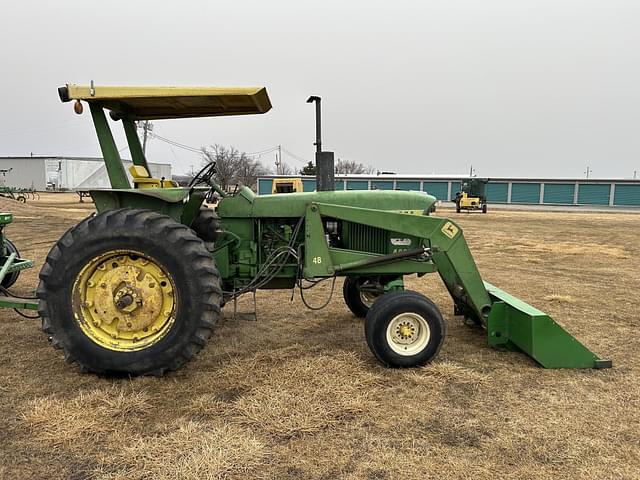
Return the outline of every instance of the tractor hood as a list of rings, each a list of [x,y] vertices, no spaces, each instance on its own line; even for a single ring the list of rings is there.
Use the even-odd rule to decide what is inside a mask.
[[[394,211],[401,210],[426,212],[430,211],[436,200],[434,197],[423,192],[393,191],[374,190],[370,191],[341,191],[298,193],[287,193],[257,196],[247,187],[242,187],[236,196],[223,198],[218,205],[218,211],[221,217],[302,217],[309,203],[320,203],[380,210]]]

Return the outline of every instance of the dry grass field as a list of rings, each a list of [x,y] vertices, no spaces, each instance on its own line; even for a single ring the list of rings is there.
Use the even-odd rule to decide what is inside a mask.
[[[596,371],[544,370],[524,355],[491,350],[481,332],[463,325],[452,313],[452,303],[438,278],[408,279],[408,286],[430,297],[443,309],[449,332],[437,361],[423,368],[410,370],[382,369],[365,345],[362,322],[349,313],[338,289],[331,306],[320,312],[305,311],[298,296],[290,303],[290,292],[258,292],[258,322],[232,320],[229,306],[209,345],[186,367],[163,378],[105,379],[81,373],[48,344],[36,320],[23,319],[11,311],[0,311],[0,478],[133,479],[301,478],[320,479],[499,479],[640,479],[640,320],[637,289],[640,278],[640,215],[493,211],[487,215],[450,213],[464,229],[481,272],[487,280],[549,313],[595,352],[614,361],[614,369]],[[7,231],[25,257],[34,259],[37,267],[22,274],[15,290],[26,294],[36,285],[38,269],[50,247],[66,229],[91,212],[91,204],[80,205],[74,195],[47,195],[24,206],[2,200],[0,208],[15,211],[15,222]],[[312,292],[311,301],[320,305],[329,293],[327,285]]]

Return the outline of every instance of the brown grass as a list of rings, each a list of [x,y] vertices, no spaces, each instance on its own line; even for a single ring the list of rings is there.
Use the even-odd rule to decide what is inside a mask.
[[[131,428],[132,422],[142,420],[151,410],[148,396],[145,392],[114,385],[109,387],[82,392],[70,398],[42,397],[27,401],[22,414],[23,419],[30,429],[34,439],[43,441],[55,446],[63,446],[67,448],[78,446],[79,441],[100,441],[110,434],[123,428]]]
[[[382,369],[365,346],[362,322],[349,314],[338,293],[327,309],[317,313],[305,310],[298,298],[289,303],[289,292],[265,291],[258,294],[258,322],[232,320],[229,310],[204,351],[186,367],[163,378],[103,379],[81,374],[48,345],[36,322],[7,311],[0,311],[0,478],[191,479],[209,478],[414,479],[566,479],[636,479],[640,470],[640,323],[634,291],[640,269],[639,215],[492,211],[486,215],[450,215],[462,225],[483,277],[553,316],[595,352],[614,360],[615,369],[600,371],[542,370],[524,355],[489,349],[481,331],[466,326],[452,315],[452,302],[437,276],[407,279],[408,287],[422,292],[439,304],[448,324],[448,336],[437,361],[416,370]],[[25,257],[34,259],[38,268],[51,245],[67,228],[92,211],[71,195],[44,195],[41,200],[15,206],[16,220],[6,231]],[[37,282],[37,268],[22,273],[15,290],[29,294]],[[327,285],[310,292],[310,301],[319,305],[328,295]],[[0,208],[12,209],[14,203],[0,199]]]
[[[185,419],[178,419],[170,424],[160,433],[150,436],[135,435],[127,440],[115,456],[107,459],[108,464],[97,466],[93,473],[94,478],[106,480],[142,480],[151,478],[159,480],[173,480],[177,479],[192,480],[238,478],[254,471],[268,460],[265,445],[243,430],[233,426],[225,425],[217,426]],[[259,474],[251,476],[256,479]]]

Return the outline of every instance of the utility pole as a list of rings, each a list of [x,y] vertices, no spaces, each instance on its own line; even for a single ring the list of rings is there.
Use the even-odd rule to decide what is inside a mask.
[[[278,153],[274,154],[276,155],[276,159],[275,163],[276,167],[276,175],[284,174],[284,170],[282,166],[283,165],[282,160],[282,149],[281,145],[278,145]]]
[[[138,126],[142,129],[143,133],[143,143],[142,148],[143,152],[146,156],[146,148],[147,140],[149,133],[153,131],[153,125],[149,120],[145,120],[140,124],[139,122]]]
[[[637,179],[637,170],[634,170],[633,178],[634,180]]]
[[[586,171],[586,176],[587,180],[589,178],[589,174],[593,172],[592,171],[589,166],[587,166]]]

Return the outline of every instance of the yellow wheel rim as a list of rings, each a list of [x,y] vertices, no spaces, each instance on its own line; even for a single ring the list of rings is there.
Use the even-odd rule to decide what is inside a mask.
[[[72,290],[72,301],[75,319],[85,335],[97,344],[107,349],[124,352],[137,351],[147,348],[157,342],[167,334],[175,320],[177,301],[173,279],[159,262],[138,252],[127,250],[114,250],[99,255],[86,264],[77,277]]]

